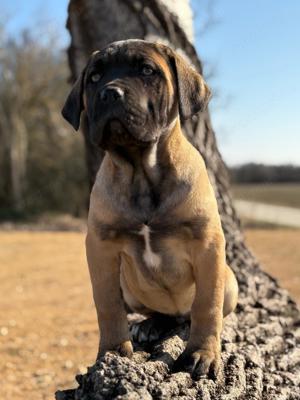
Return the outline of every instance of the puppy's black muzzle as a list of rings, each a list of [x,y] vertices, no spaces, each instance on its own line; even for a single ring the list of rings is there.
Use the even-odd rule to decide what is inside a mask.
[[[140,87],[132,87],[128,84],[125,88],[123,82],[107,84],[101,88],[96,97],[93,111],[93,115],[90,119],[91,122],[90,127],[91,139],[93,143],[105,149],[109,148],[113,145],[124,146],[135,143],[137,145],[143,146],[156,140],[153,134],[152,124],[148,119],[147,101],[141,102],[142,97],[135,94],[141,92]]]

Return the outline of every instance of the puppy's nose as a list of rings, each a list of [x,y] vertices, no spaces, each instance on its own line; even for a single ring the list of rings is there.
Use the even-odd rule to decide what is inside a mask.
[[[118,100],[123,98],[124,96],[124,92],[121,88],[117,87],[108,86],[108,87],[103,88],[100,93],[100,98],[103,103],[111,104]]]

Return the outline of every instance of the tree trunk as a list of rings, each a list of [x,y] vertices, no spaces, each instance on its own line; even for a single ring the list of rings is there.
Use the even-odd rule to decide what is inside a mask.
[[[28,142],[28,137],[26,125],[18,112],[8,113],[4,111],[2,106],[0,106],[0,138],[2,135],[2,145],[1,154],[3,157],[3,168],[6,162],[9,170],[9,177],[5,176],[2,176],[3,180],[8,183],[8,197],[11,201],[14,211],[21,213],[24,209],[24,195],[26,186],[27,164]],[[2,173],[4,174],[5,167]]]
[[[11,116],[10,145],[10,158],[11,178],[11,182],[12,196],[14,208],[17,212],[22,212],[24,208],[24,193],[26,185],[27,154],[28,148],[28,140],[27,129],[23,119],[19,117],[20,116],[16,114]]]
[[[219,209],[227,242],[227,258],[239,281],[240,295],[236,312],[226,318],[222,335],[223,370],[215,381],[204,378],[195,383],[187,373],[170,374],[172,364],[182,350],[188,333],[188,326],[182,325],[169,333],[164,340],[157,343],[151,348],[136,352],[132,360],[120,357],[110,352],[85,375],[77,377],[79,389],[57,392],[57,399],[300,399],[300,318],[298,309],[285,290],[279,288],[275,280],[261,270],[259,265],[246,246],[229,190],[229,180],[226,168],[217,148],[215,136],[210,121],[209,110],[192,119],[184,125],[186,136],[203,156],[217,197]],[[75,80],[91,52],[115,40],[128,38],[160,39],[177,50],[183,51],[200,72],[201,65],[191,41],[192,32],[186,19],[191,15],[188,8],[188,0],[177,2],[177,8],[180,14],[180,19],[169,10],[172,5],[175,7],[176,1],[166,0],[71,0],[67,25],[72,37],[71,45],[69,49],[69,61],[73,77]],[[92,184],[103,155],[91,146],[86,138],[87,159]],[[83,133],[87,139],[87,125],[83,123]],[[185,9],[178,9],[178,3]]]

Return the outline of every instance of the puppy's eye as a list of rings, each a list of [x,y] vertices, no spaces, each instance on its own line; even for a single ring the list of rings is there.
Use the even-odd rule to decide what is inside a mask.
[[[144,76],[148,76],[153,75],[155,71],[154,70],[151,66],[147,65],[145,65],[143,66],[141,71]]]
[[[92,82],[96,83],[97,82],[100,80],[101,76],[100,74],[96,73],[94,74],[92,74],[90,78]]]

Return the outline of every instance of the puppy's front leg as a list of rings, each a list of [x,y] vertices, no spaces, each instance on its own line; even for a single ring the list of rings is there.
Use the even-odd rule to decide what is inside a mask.
[[[133,351],[131,342],[129,336],[127,317],[121,293],[120,284],[120,263],[118,250],[114,244],[106,240],[105,243],[96,236],[94,232],[87,234],[86,245],[86,250],[93,291],[93,295],[96,307],[100,334],[100,341],[97,359],[109,350],[115,350],[124,356],[130,357]]]
[[[183,370],[191,373],[193,379],[199,379],[200,376],[211,372],[215,376],[219,368],[220,356],[220,337],[222,328],[226,262],[225,259],[225,242],[222,234],[219,234],[208,242],[196,245],[194,251],[194,263],[193,267],[196,286],[196,293],[191,312],[191,325],[190,336],[185,350],[175,363],[175,371]]]

